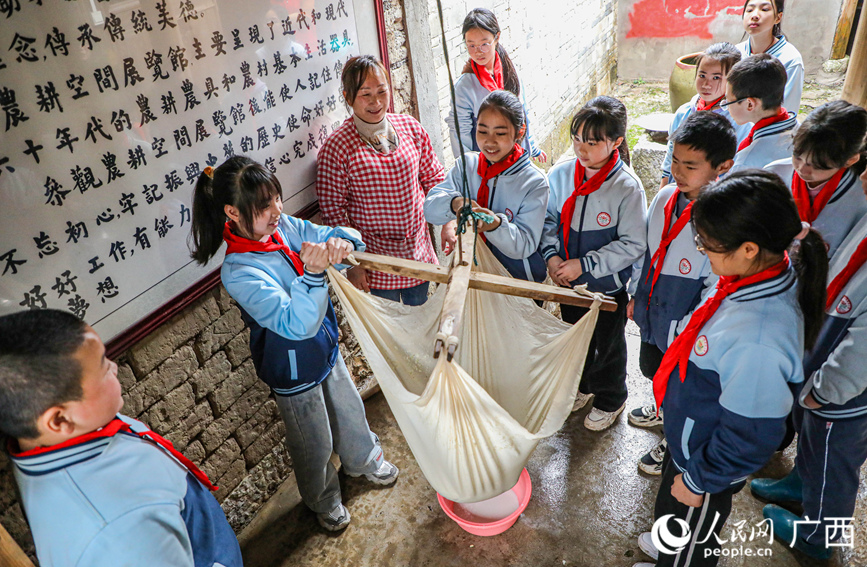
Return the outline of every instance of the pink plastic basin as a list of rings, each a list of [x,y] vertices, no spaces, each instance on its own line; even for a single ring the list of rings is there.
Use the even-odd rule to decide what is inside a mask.
[[[526,469],[521,472],[518,482],[511,490],[518,499],[518,508],[512,513],[501,519],[483,523],[469,520],[459,515],[455,508],[455,502],[437,494],[438,501],[443,511],[463,529],[469,533],[480,536],[494,536],[502,533],[512,526],[527,507],[532,493],[532,484],[528,473]]]

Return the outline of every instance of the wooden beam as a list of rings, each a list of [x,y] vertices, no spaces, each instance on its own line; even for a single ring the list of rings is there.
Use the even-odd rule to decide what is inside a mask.
[[[34,565],[23,551],[12,538],[8,533],[4,527],[0,524],[0,565],[7,567],[34,567]]]
[[[452,257],[452,265],[449,271],[450,275],[443,303],[434,351],[434,358],[438,357],[444,348],[447,352],[447,359],[451,361],[458,345],[460,329],[473,265],[475,241],[475,234],[468,231],[458,235],[457,248]]]
[[[858,0],[844,0],[838,21],[830,57],[832,59],[840,59],[845,57],[850,37],[852,26],[857,8]]]
[[[470,272],[469,288],[545,301],[550,301],[583,307],[591,307],[593,299],[578,294],[567,288],[477,272]],[[363,268],[446,284],[449,280],[449,271],[444,267],[420,262],[367,253],[354,252],[353,256]],[[599,308],[604,311],[616,311],[616,303],[605,298]]]
[[[853,104],[863,107],[867,107],[867,9],[862,8],[857,28],[847,73],[841,98]]]

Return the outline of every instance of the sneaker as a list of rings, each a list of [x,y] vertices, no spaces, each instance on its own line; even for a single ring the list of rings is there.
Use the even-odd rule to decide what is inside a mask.
[[[616,410],[612,412],[607,412],[594,407],[584,420],[584,427],[593,431],[601,431],[610,427],[625,408],[625,403]]]
[[[576,395],[574,403],[572,408],[572,412],[578,411],[584,407],[590,400],[594,394],[584,394],[579,391]]]
[[[394,483],[399,475],[399,469],[393,464],[383,459],[383,462],[375,472],[364,474],[366,479],[378,485],[386,486]],[[352,477],[358,477],[362,475],[362,473],[355,473],[347,472],[348,475]]]
[[[655,446],[647,453],[641,457],[638,466],[641,471],[649,475],[658,476],[662,474],[662,464],[667,448],[667,442],[664,438],[660,443]]]
[[[634,563],[633,567],[656,567],[655,563],[644,562]]]
[[[658,560],[659,553],[652,540],[651,532],[643,532],[638,539],[638,544],[641,551],[653,559]]]
[[[633,410],[628,414],[628,422],[633,426],[645,428],[650,428],[663,425],[663,412],[661,408],[659,411],[659,416],[656,415],[656,407],[653,403],[646,406],[640,407]]]
[[[325,529],[332,532],[336,532],[344,529],[350,524],[350,515],[348,511],[342,503],[339,503],[334,509],[327,513],[323,513],[317,514],[317,519],[320,525]]]

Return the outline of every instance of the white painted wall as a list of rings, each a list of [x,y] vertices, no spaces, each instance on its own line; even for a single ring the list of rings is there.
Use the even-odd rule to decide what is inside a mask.
[[[457,78],[468,58],[461,34],[462,21],[470,9],[485,6],[495,12],[502,30],[501,42],[514,62],[524,86],[530,111],[531,128],[537,143],[543,143],[559,124],[570,118],[571,114],[614,64],[616,52],[616,0],[484,0],[468,1],[443,0],[447,44],[453,77]],[[445,121],[450,103],[447,69],[444,62],[439,18],[435,0],[406,0],[404,5],[420,116],[429,133],[436,125],[441,132],[440,136],[431,135],[443,150],[441,157],[450,165],[452,158]]]

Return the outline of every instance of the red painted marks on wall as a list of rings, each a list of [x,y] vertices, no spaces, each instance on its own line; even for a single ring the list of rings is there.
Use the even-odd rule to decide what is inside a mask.
[[[742,0],[641,0],[635,3],[629,16],[630,28],[625,37],[630,38],[665,38],[691,36],[697,36],[704,39],[712,39],[710,24],[718,17],[724,15],[740,15],[744,4]]]

